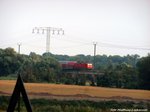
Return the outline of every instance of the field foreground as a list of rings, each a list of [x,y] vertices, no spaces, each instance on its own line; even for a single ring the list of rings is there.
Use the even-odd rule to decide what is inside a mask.
[[[35,83],[25,83],[25,87],[28,94],[29,98],[44,98],[49,99],[68,100],[90,100],[94,101],[107,100],[128,101],[144,101],[149,102],[150,100],[150,91],[146,90],[136,90],[122,89],[110,88],[98,87],[82,86],[72,85],[54,84]],[[0,95],[5,95],[9,96],[12,94],[16,81],[14,80],[0,80]]]

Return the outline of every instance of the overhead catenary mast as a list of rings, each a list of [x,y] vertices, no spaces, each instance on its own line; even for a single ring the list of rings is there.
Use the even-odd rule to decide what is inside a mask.
[[[96,48],[97,42],[93,42],[94,48],[94,57],[93,64],[95,70],[95,60],[96,52]]]
[[[47,35],[46,40],[46,52],[50,52],[50,39],[51,35],[55,35],[53,34],[57,33],[57,35],[61,35],[59,34],[64,35],[64,30],[61,28],[47,27],[37,27],[33,28],[33,29],[32,33],[36,33],[34,32],[38,33],[42,32],[43,35],[46,31],[46,37]]]
[[[21,43],[17,43],[18,47],[18,52],[20,55],[20,49],[22,44]]]

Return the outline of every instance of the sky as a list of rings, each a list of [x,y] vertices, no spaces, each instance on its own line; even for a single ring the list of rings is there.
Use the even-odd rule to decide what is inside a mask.
[[[38,33],[32,33],[33,28],[38,27],[46,27],[63,28],[65,35],[57,35],[57,33],[54,35],[51,34],[50,43],[50,52],[54,54],[73,55],[82,54],[89,55],[93,55],[94,49],[93,41],[96,45],[96,55],[104,55],[102,54],[110,55],[119,55],[123,56],[129,54],[138,54],[142,56],[146,56],[150,51],[150,0],[0,0],[0,48],[5,49],[3,48],[11,47],[15,49],[18,53],[18,44],[21,44],[21,54],[29,54],[30,52],[34,52],[38,54],[43,54],[46,50],[46,34]]]

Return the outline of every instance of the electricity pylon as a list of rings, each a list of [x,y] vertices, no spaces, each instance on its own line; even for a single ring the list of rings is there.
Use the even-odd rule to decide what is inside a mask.
[[[64,35],[64,30],[61,28],[47,27],[37,27],[33,28],[32,34],[33,32],[34,34],[36,30],[36,33],[40,33],[42,30],[42,34],[44,34],[46,31],[46,37],[47,35],[46,42],[46,52],[50,52],[50,36],[55,34],[57,32],[58,35],[61,35],[59,34]]]

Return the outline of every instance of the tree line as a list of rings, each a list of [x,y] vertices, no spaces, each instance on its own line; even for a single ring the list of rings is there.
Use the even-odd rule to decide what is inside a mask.
[[[5,49],[0,49],[0,77],[15,76],[19,73],[22,75],[24,81],[27,82],[40,82],[59,83],[76,84],[80,84],[84,85],[86,83],[82,83],[87,79],[90,79],[88,75],[88,77],[79,76],[77,80],[73,77],[67,76],[66,74],[62,74],[62,69],[58,61],[62,60],[65,61],[74,61],[89,62],[93,62],[94,57],[90,55],[86,55],[80,54],[75,56],[61,55],[57,55],[49,53],[45,53],[41,55],[35,54],[37,53],[32,52],[28,55],[23,54],[19,54],[12,48],[7,48]],[[117,55],[112,56],[102,55],[96,55],[95,58],[95,71],[99,71],[104,73],[104,75],[100,75],[96,77],[96,80],[97,86],[112,87],[122,88],[141,89],[150,89],[150,57],[149,53],[148,56],[144,57],[140,57],[140,56],[136,54],[134,55],[121,56]],[[76,83],[77,81],[81,83]]]

